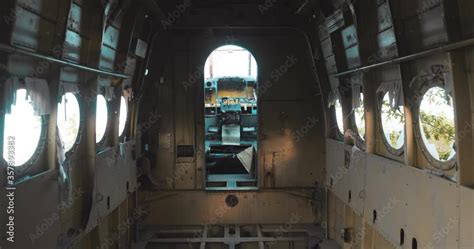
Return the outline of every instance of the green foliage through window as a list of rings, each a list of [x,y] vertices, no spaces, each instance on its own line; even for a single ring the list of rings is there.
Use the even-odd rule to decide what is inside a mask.
[[[442,161],[446,161],[450,159],[454,156],[455,152],[453,148],[455,137],[454,110],[452,103],[452,99],[444,89],[439,87],[433,87],[426,92],[421,103],[419,115],[420,123],[420,127],[423,137],[426,146],[431,155],[436,159]]]
[[[381,113],[383,132],[386,140],[392,148],[396,149],[400,149],[404,146],[405,134],[405,118],[403,110],[402,111],[403,107],[391,108],[389,101],[389,93],[385,93],[382,103],[381,109]]]

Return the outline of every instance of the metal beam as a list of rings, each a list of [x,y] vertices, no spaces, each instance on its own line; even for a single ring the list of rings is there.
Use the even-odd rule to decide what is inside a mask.
[[[304,241],[309,242],[313,240],[321,240],[324,236],[321,230],[314,230],[312,229],[306,225],[296,227],[282,230],[283,225],[278,227],[274,226],[261,228],[261,225],[255,225],[255,235],[248,237],[242,237],[241,232],[243,225],[227,225],[207,224],[201,229],[196,229],[191,226],[188,228],[183,227],[183,231],[174,228],[168,229],[155,226],[146,226],[142,227],[141,231],[149,235],[139,239],[141,247],[140,249],[146,247],[147,244],[159,243],[160,244],[170,244],[183,243],[194,244],[200,248],[206,248],[207,243],[218,243],[227,245],[229,249],[236,248],[238,244],[247,243],[253,243],[258,244],[259,249],[265,248],[265,243],[282,242],[291,242]],[[215,225],[223,229],[223,234],[218,237],[214,236],[209,236],[210,230],[210,226]],[[169,236],[175,232],[175,236],[171,237]]]
[[[257,237],[259,238],[263,238],[262,230],[260,226],[261,225],[256,225]],[[265,245],[263,241],[259,241],[258,243],[259,245],[259,249],[265,249]]]
[[[99,69],[77,64],[71,62],[56,58],[50,56],[27,50],[22,48],[14,47],[4,44],[0,44],[0,50],[6,53],[23,55],[42,60],[57,64],[64,66],[70,67],[81,70],[98,74],[117,78],[126,79],[130,76],[129,75],[118,73],[106,71]]]
[[[207,238],[208,234],[208,227],[206,224],[203,229],[202,238],[205,238],[203,239]],[[206,242],[204,241],[203,240],[200,244],[200,249],[205,249],[206,247]]]

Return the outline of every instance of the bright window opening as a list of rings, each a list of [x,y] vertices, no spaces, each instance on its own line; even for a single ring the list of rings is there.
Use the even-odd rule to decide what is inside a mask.
[[[58,104],[58,108],[57,123],[58,131],[63,142],[65,152],[71,150],[76,142],[78,136],[80,125],[80,110],[79,103],[75,95],[71,93],[67,93],[62,96],[62,101]]]
[[[344,121],[342,106],[339,99],[337,99],[335,103],[335,108],[336,120],[338,129],[341,134],[344,134],[343,119]]]
[[[97,143],[101,141],[104,137],[106,131],[108,119],[108,113],[107,102],[104,96],[102,95],[98,95],[97,97],[96,110],[96,141]]]
[[[208,190],[235,189],[256,189],[257,183],[255,178],[257,163],[257,130],[258,126],[257,111],[257,65],[255,59],[249,51],[237,46],[224,46],[216,49],[209,56],[205,64],[204,75],[205,75],[204,88],[205,96],[204,100],[205,118],[206,177],[207,176],[206,186]]]
[[[392,108],[390,104],[390,99],[388,91],[384,96],[381,106],[381,121],[383,132],[384,137],[386,141],[392,149],[399,150],[404,147],[405,139],[405,119],[404,112],[401,107],[397,107],[397,109]]]
[[[119,136],[123,136],[122,135],[124,131],[127,120],[128,110],[128,104],[124,96],[121,97],[120,105],[119,124]]]
[[[14,163],[14,166],[20,166],[26,163],[33,156],[37,149],[39,144],[42,130],[42,121],[41,117],[34,114],[33,107],[31,103],[31,99],[27,96],[25,89],[19,89],[16,93],[16,103],[12,104],[11,109],[11,114],[6,114],[5,119],[3,152],[3,156],[7,163]]]
[[[231,77],[235,76],[242,77],[250,77],[257,78],[257,66],[256,61],[252,54],[247,50],[241,47],[232,45],[225,45],[227,46],[222,46],[214,50],[209,56],[205,64],[205,70],[204,75],[206,79],[217,77]]]
[[[354,115],[357,131],[361,139],[365,140],[365,118],[364,99],[363,93],[361,93],[361,97],[360,99],[361,103],[359,107],[354,109]]]
[[[439,161],[447,161],[453,158],[456,153],[454,147],[455,135],[454,111],[452,98],[442,87],[431,87],[424,95],[420,107],[419,115],[421,135],[425,146],[430,155],[435,159]]]

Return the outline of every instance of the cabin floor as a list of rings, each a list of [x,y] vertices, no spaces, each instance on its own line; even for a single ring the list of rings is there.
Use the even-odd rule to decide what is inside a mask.
[[[177,226],[141,226],[138,233],[139,242],[134,245],[133,249],[183,249],[188,248],[211,249],[264,249],[269,248],[280,249],[338,249],[339,247],[335,241],[325,241],[325,232],[322,227],[311,224],[288,224],[262,225],[221,225]]]

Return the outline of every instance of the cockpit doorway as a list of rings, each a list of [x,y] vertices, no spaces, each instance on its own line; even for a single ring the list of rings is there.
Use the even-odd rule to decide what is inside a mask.
[[[206,185],[207,190],[256,189],[257,185],[256,175],[257,171],[257,155],[258,147],[257,143],[258,131],[257,80],[257,64],[255,59],[249,51],[241,47],[232,45],[227,45],[215,49],[208,57],[205,66],[204,97],[205,115]]]

